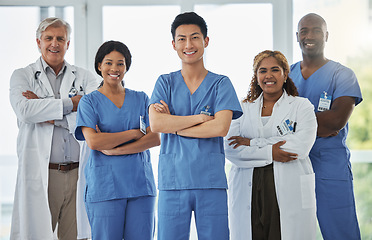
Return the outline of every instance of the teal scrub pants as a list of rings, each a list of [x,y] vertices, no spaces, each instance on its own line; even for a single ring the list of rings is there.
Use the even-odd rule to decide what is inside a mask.
[[[352,179],[351,175],[349,180],[316,179],[317,213],[320,229],[324,240],[360,240],[361,237],[356,213]]]
[[[154,211],[155,207],[155,197],[149,196],[144,197],[121,199],[99,202],[87,202],[85,203],[92,234],[92,240],[137,240],[141,239],[152,240],[154,236],[154,229],[155,216]]]
[[[198,240],[229,240],[227,197],[226,189],[197,189],[195,190],[179,190],[159,191],[158,208],[158,240],[188,240],[190,233],[190,224],[192,211],[194,211],[195,221],[197,230]]]

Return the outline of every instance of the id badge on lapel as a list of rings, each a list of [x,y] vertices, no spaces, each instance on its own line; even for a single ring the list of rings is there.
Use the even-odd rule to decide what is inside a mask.
[[[283,136],[289,133],[294,133],[296,131],[296,127],[297,123],[288,119],[286,120],[284,120],[281,124],[277,126],[278,133],[282,136]]]

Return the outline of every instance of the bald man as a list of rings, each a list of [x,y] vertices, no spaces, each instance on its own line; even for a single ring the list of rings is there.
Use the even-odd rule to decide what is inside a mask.
[[[350,156],[350,152],[346,144],[346,140],[348,132],[348,121],[353,111],[354,107],[362,101],[361,91],[356,77],[352,70],[325,57],[324,50],[328,37],[327,24],[322,17],[311,12],[303,17],[298,24],[297,40],[302,51],[303,60],[292,65],[290,76],[296,84],[300,96],[308,98],[314,104],[318,124],[317,139],[309,155],[313,166],[316,178],[317,217],[324,240],[360,240],[360,234],[355,207]]]

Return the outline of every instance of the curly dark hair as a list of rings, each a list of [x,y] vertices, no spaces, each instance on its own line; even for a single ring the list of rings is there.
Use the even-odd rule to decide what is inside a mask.
[[[283,89],[285,89],[288,94],[289,95],[294,96],[298,96],[298,92],[296,87],[294,83],[290,77],[289,76],[289,72],[290,70],[288,62],[284,55],[279,51],[276,51],[266,50],[259,53],[259,54],[255,56],[253,66],[253,72],[254,74],[250,84],[250,89],[248,92],[247,97],[242,101],[245,102],[252,102],[258,98],[262,92],[263,91],[259,85],[258,84],[257,76],[257,72],[263,59],[270,57],[274,57],[277,61],[279,65],[287,75],[287,79],[286,79],[284,84],[283,85]]]

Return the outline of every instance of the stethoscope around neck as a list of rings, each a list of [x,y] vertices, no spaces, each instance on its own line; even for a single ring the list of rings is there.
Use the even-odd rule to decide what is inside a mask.
[[[75,79],[72,84],[72,86],[70,90],[68,95],[69,97],[69,98],[73,97],[77,95],[79,91],[76,89],[75,84]],[[39,84],[40,85],[39,79],[38,79],[41,73],[41,71],[36,71],[34,76],[36,81],[37,80],[38,80]],[[81,85],[80,87],[80,91],[83,91],[83,89]]]

